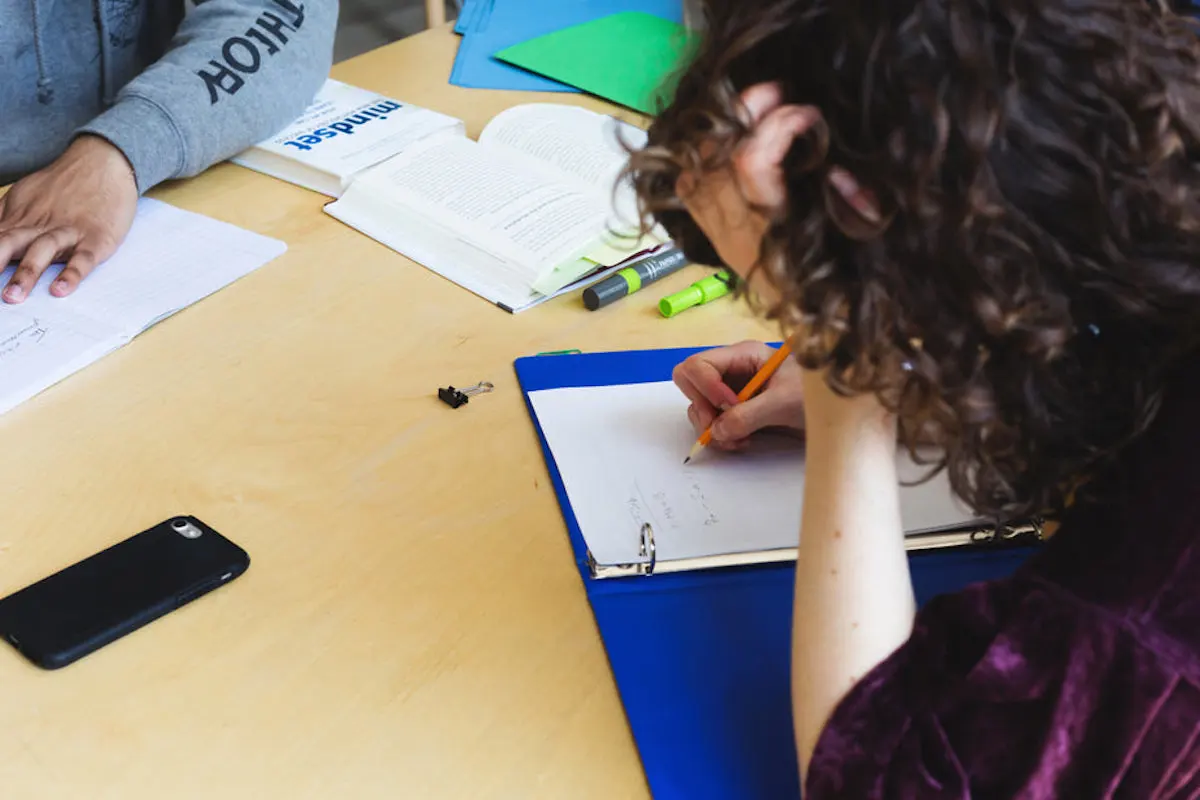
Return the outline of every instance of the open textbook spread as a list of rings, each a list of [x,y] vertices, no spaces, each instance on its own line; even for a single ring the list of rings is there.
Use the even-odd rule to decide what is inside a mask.
[[[25,303],[14,305],[0,304],[0,414],[7,411],[108,354],[164,318],[191,305],[281,255],[287,249],[285,243],[150,199],[141,199],[130,233],[117,253],[101,265],[68,298],[52,298],[48,289],[60,269],[47,269]],[[0,273],[0,280],[8,282],[12,267]]]
[[[576,107],[551,104],[529,104],[508,109],[491,120],[476,142],[455,130],[421,138],[383,162],[355,176],[339,200],[325,207],[329,214],[508,311],[522,311],[600,267],[612,265],[666,240],[659,232],[640,238],[632,235],[637,228],[636,200],[631,186],[617,180],[628,159],[625,147],[645,144],[645,132],[610,117]]]
[[[752,453],[728,454],[711,449],[685,466],[682,461],[696,438],[686,416],[687,400],[670,381],[592,387],[552,389],[530,392],[529,399],[555,463],[590,556],[593,575],[602,577],[647,573],[647,563],[658,573],[794,559],[799,536],[804,482],[803,444],[787,437],[763,440]],[[933,548],[980,530],[980,523],[953,495],[943,472],[928,481],[900,488],[902,518],[906,533]],[[929,468],[900,455],[897,469],[902,483],[911,483],[925,476]]]

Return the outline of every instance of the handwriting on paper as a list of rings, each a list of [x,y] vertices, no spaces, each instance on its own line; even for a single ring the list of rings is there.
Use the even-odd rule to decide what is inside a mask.
[[[0,333],[0,361],[17,353],[23,348],[28,348],[41,344],[50,332],[49,325],[36,317],[31,320],[18,319],[16,329],[8,332]]]
[[[720,523],[720,519],[710,506],[704,492],[703,488],[697,481],[691,485],[690,496],[696,506],[702,513],[702,523],[705,527],[716,525]]]

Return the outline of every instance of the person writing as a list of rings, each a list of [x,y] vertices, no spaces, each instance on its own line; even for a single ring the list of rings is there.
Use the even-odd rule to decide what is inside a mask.
[[[736,449],[763,426],[803,428],[808,456],[795,585],[792,704],[805,798],[946,797],[1191,797],[1200,793],[1200,487],[1200,353],[1200,48],[1189,26],[1164,5],[1116,0],[842,3],[761,0],[749,6],[710,0],[704,44],[631,166],[644,210],[664,223],[691,255],[723,262],[744,277],[750,301],[790,336],[796,356],[753,401],[738,405],[735,390],[767,357],[764,344],[748,343],[695,356],[675,372],[698,433],[711,422],[716,445]],[[899,514],[896,453],[926,443],[937,445],[955,492],[982,516],[1004,523],[1052,512],[1062,526],[1015,575],[915,607]]]
[[[21,303],[50,264],[64,260],[65,267],[51,286],[52,296],[68,296],[88,273],[116,250],[131,227],[139,195],[166,179],[193,176],[278,131],[300,114],[329,75],[338,4],[330,0],[199,0],[185,14],[185,0],[105,0],[56,4],[40,0],[0,0],[0,186],[16,181],[0,200],[0,266],[18,265],[0,296],[7,303]]]

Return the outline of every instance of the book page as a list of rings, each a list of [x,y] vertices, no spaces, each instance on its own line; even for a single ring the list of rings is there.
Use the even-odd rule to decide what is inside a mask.
[[[95,321],[74,315],[63,306],[41,314],[19,305],[0,304],[0,413],[4,413],[121,345],[125,341],[118,330]]]
[[[473,241],[479,247],[524,267],[528,281],[588,248],[602,234],[608,213],[605,204],[585,186],[546,167],[507,156],[503,148],[486,147],[466,138],[438,137],[421,142],[366,173],[352,185],[364,193],[389,200]]]
[[[803,444],[785,437],[764,438],[751,452],[729,454],[710,449],[686,466],[682,463],[696,438],[686,416],[688,401],[671,382],[546,390],[530,393],[531,403],[562,477],[571,506],[591,554],[602,566],[648,561],[638,553],[641,525],[648,522],[653,526],[658,561],[666,561],[797,547],[804,483]],[[952,496],[944,474],[928,482],[901,490],[903,520],[907,531],[914,533],[964,524],[972,517]],[[902,480],[914,480],[925,471],[901,455],[898,466]]]
[[[614,192],[618,178],[628,160],[626,145],[636,150],[646,144],[646,132],[611,117],[576,107],[552,104],[527,104],[511,108],[498,115],[486,126],[479,139],[481,144],[509,148],[550,165],[596,190],[606,202],[614,205],[615,215],[612,226],[616,230],[631,229],[637,225],[636,200],[632,185],[626,181]]]
[[[156,322],[196,302],[282,254],[287,248],[282,242],[154,200],[141,199],[133,225],[124,243],[110,259],[97,267],[69,298],[52,298],[48,289],[61,267],[48,269],[21,308],[49,319],[64,312],[88,317],[131,338]]]
[[[514,313],[529,307],[541,297],[531,289],[528,268],[502,257],[496,252],[483,249],[464,236],[412,212],[408,207],[397,203],[384,194],[373,193],[355,181],[338,202],[325,206],[325,212],[366,235],[481,297]]]

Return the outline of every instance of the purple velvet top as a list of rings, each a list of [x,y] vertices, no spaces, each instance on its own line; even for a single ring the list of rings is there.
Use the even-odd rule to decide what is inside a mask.
[[[1095,482],[1089,500],[1072,511],[1051,541],[1013,577],[935,599],[919,612],[911,639],[857,685],[834,712],[819,741],[809,767],[805,800],[836,798],[1200,798],[1200,361],[1191,360],[1188,376],[1174,382],[1151,429],[1123,454],[1119,465]]]

